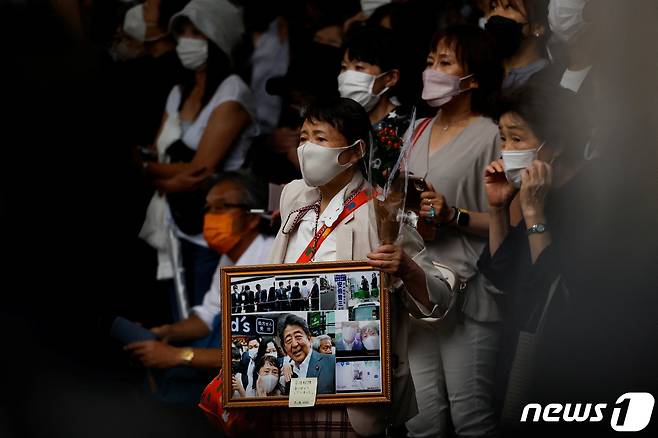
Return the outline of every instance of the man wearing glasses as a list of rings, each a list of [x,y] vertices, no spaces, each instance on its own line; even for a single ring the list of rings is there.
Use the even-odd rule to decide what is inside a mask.
[[[220,283],[219,268],[226,266],[267,263],[274,238],[261,232],[261,217],[251,212],[252,209],[263,209],[267,201],[267,189],[249,174],[242,172],[225,172],[210,190],[206,198],[207,204],[204,219],[204,237],[210,247],[222,254],[218,267],[210,288],[205,295],[202,304],[192,308],[190,316],[183,320],[151,329],[160,339],[134,343],[126,346],[127,350],[146,367],[165,369],[176,368],[172,372],[184,367],[198,369],[215,369],[220,367],[221,356],[220,325]],[[207,374],[200,374],[198,388],[193,386],[197,383],[186,375],[179,386],[166,383],[159,388],[160,392],[175,391],[181,391],[192,394],[195,403],[208,381]],[[170,342],[188,344],[182,347],[170,345]],[[171,399],[168,394],[161,394],[162,398]]]

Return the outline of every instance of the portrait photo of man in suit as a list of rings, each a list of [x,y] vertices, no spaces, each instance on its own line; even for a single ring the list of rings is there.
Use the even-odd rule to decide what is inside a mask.
[[[292,378],[300,378],[317,377],[317,394],[335,394],[335,383],[336,361],[334,355],[319,353],[312,348],[312,337],[307,323],[304,319],[292,314],[287,314],[280,319],[278,333],[280,342],[284,347],[285,352],[292,361]],[[290,382],[286,383],[286,394],[289,394]]]

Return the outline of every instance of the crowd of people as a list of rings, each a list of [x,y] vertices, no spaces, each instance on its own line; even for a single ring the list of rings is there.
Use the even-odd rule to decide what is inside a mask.
[[[109,91],[123,108],[112,136],[129,149],[131,199],[126,201],[127,214],[137,225],[129,247],[144,262],[135,268],[131,295],[111,311],[141,322],[157,338],[126,344],[118,355],[148,368],[147,393],[162,402],[197,405],[204,388],[219,373],[223,349],[231,349],[234,372],[223,376],[237,398],[287,395],[293,377],[318,377],[318,393],[335,393],[336,351],[374,349],[380,342],[379,324],[343,323],[341,340],[312,335],[306,321],[293,314],[283,318],[274,337],[254,337],[241,344],[223,338],[219,268],[228,266],[361,260],[390,275],[392,394],[391,406],[325,406],[279,415],[276,408],[261,413],[270,436],[295,436],[300,430],[330,436],[489,437],[514,434],[523,405],[555,396],[555,381],[574,383],[579,377],[565,371],[565,348],[576,349],[576,341],[563,342],[587,305],[585,278],[597,269],[575,266],[589,254],[582,248],[599,229],[588,229],[581,212],[600,211],[601,198],[593,183],[617,153],[608,150],[595,109],[609,78],[604,50],[598,38],[609,23],[606,1],[572,0],[340,0],[116,0],[90,38],[99,47]],[[379,182],[378,168],[403,147],[409,152],[404,171],[423,182],[415,220],[403,223],[396,241],[382,239],[367,190]],[[320,310],[320,283],[314,279],[232,287],[230,307],[233,314]],[[383,294],[374,275],[357,286],[371,295]],[[561,368],[550,365],[559,357]]]
[[[286,311],[297,311],[320,310],[320,287],[316,278],[312,278],[310,283],[306,280],[291,282],[289,279],[286,286],[281,280],[276,288],[274,284],[267,289],[258,284],[255,285],[255,290],[251,290],[249,285],[242,286],[239,288],[237,284],[233,284],[233,289],[231,295],[231,305],[232,313],[244,313]]]
[[[191,306],[204,306],[206,295],[217,301],[216,267],[244,261],[236,248],[252,248],[256,228],[267,229],[267,221],[254,212],[267,211],[263,196],[215,202],[211,182],[235,170],[260,180],[243,183],[245,191],[260,183],[285,184],[276,213],[280,213],[281,231],[270,221],[271,232],[278,235],[263,262],[294,263],[322,224],[338,228],[312,250],[310,261],[366,259],[374,266],[401,278],[403,284],[394,307],[395,356],[407,359],[393,371],[415,389],[394,393],[393,412],[347,408],[347,418],[333,414],[334,421],[361,435],[380,434],[389,426],[414,436],[495,436],[509,413],[527,398],[507,391],[514,382],[520,335],[544,329],[546,307],[555,315],[563,311],[568,287],[553,253],[553,239],[560,239],[559,199],[597,159],[595,131],[578,104],[588,98],[596,78],[597,51],[592,41],[598,11],[593,2],[498,0],[490,2],[383,3],[373,10],[363,2],[306,2],[303,10],[281,2],[244,2],[241,6],[225,0],[190,0],[163,21],[157,13],[174,1],[149,1],[128,8],[111,51],[118,70],[143,69],[146,56],[151,67],[164,54],[150,54],[162,40],[170,41],[168,53],[181,64],[170,89],[160,88],[163,120],[150,141],[135,139],[135,146],[144,146],[135,160],[154,191],[140,236],[158,251],[158,279],[173,277],[166,232],[171,229],[180,245],[186,296]],[[410,136],[407,172],[426,181],[417,212],[422,228],[405,227],[399,243],[379,241],[374,219],[356,209],[354,243],[345,248],[343,223],[335,218],[367,186],[371,161],[396,145],[399,149]],[[311,288],[297,282],[285,286],[232,289],[233,313],[310,310]],[[250,340],[242,375],[232,377],[237,394],[287,393],[291,373],[283,371],[284,364],[253,354],[259,340]],[[278,342],[288,356],[289,367],[297,369],[312,349],[309,328],[297,320],[301,349],[290,349],[282,336]],[[462,284],[457,305],[449,308],[450,284],[432,265],[435,261],[450,267]],[[416,27],[413,37],[408,35],[409,11],[419,9],[437,18],[435,27]],[[368,333],[341,339],[337,349],[364,347]],[[146,366],[158,366],[141,344],[126,347]],[[178,363],[206,367],[203,350],[193,345],[191,357]],[[146,341],[151,349],[166,348],[171,329],[154,328],[163,341]],[[298,420],[312,428],[321,428],[319,412],[302,414]],[[273,419],[274,429],[283,433],[291,427]],[[424,59],[404,50],[424,47]],[[156,87],[145,80],[140,91]],[[204,313],[192,307],[193,318]],[[362,289],[371,290],[364,276]],[[127,77],[136,85],[134,71]]]

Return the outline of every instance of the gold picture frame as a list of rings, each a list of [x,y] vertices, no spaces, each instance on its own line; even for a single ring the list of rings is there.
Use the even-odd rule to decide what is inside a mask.
[[[301,377],[318,377],[318,390],[315,405],[343,405],[391,402],[390,319],[390,304],[383,273],[364,262],[351,261],[299,264],[279,264],[224,267],[220,270],[222,315],[230,315],[222,318],[222,366],[225,371],[222,399],[224,408],[289,406],[289,382],[285,370],[299,373]],[[289,330],[283,331],[286,341],[281,340],[278,329],[282,324]],[[259,349],[254,353],[253,337],[259,340]],[[306,329],[294,322],[306,320]],[[234,377],[239,390],[232,389]],[[331,355],[326,337],[331,339]],[[298,328],[294,339],[289,333]],[[252,346],[253,360],[247,349]],[[276,379],[270,377],[264,378],[266,374],[276,375]],[[276,362],[265,356],[276,356]],[[330,384],[333,374],[333,392]],[[274,390],[265,393],[274,384]]]

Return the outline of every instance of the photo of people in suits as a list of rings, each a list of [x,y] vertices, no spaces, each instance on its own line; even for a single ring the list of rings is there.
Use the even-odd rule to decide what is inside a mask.
[[[289,398],[292,378],[317,378],[317,395],[381,391],[381,345],[379,311],[379,299],[372,292],[382,286],[380,272],[365,271],[335,272],[288,273],[234,277],[230,283],[231,317],[231,348],[239,355],[232,367],[232,398],[256,398],[260,397]]]

